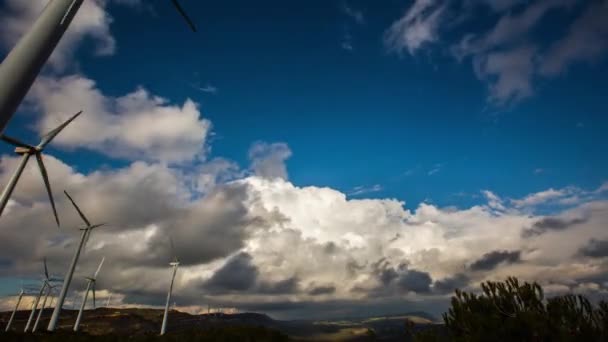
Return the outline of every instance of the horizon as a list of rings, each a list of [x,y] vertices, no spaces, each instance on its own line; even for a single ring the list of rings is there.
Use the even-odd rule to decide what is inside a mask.
[[[180,1],[198,29],[193,34],[168,1],[118,0],[87,0],[4,132],[30,144],[80,110],[84,111],[51,142],[43,155],[62,227],[57,230],[46,191],[35,162],[30,161],[0,219],[0,311],[12,310],[22,282],[38,288],[43,275],[42,259],[46,256],[51,275],[62,278],[76,246],[82,222],[62,192],[66,189],[91,221],[108,223],[94,230],[79,263],[67,297],[79,304],[89,278],[105,255],[96,287],[99,304],[111,296],[116,306],[164,307],[174,256],[180,259],[172,295],[178,309],[204,311],[208,305],[262,313],[277,319],[368,317],[420,311],[440,318],[455,288],[477,291],[481,282],[513,276],[543,285],[548,295],[578,292],[595,301],[608,295],[608,159],[608,117],[605,104],[608,86],[608,1],[434,0],[399,0],[381,3],[359,0],[308,1],[306,5],[270,0],[255,4],[239,0],[220,4],[208,1]],[[40,13],[46,1],[0,0],[0,55],[2,60]],[[0,184],[5,185],[19,162],[10,145],[0,144]]]

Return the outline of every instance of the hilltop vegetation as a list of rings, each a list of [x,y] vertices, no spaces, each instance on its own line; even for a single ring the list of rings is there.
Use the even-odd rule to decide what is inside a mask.
[[[536,283],[521,282],[515,278],[509,278],[504,282],[482,282],[482,293],[478,295],[457,290],[452,298],[450,310],[442,316],[446,327],[444,334],[435,331],[413,332],[409,324],[410,334],[415,341],[454,341],[458,342],[501,341],[608,341],[608,303],[601,301],[595,308],[585,296],[572,294],[545,299],[542,287]]]

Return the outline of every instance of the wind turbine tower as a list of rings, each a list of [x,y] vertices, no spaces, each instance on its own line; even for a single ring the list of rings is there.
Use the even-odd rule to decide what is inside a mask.
[[[4,210],[29,159],[33,155],[37,160],[42,177],[47,190],[53,211],[57,225],[60,225],[46,169],[42,157],[42,153],[47,145],[71,122],[83,112],[81,110],[59,126],[52,130],[42,137],[40,143],[36,146],[29,145],[18,140],[5,135],[0,135],[0,139],[16,147],[14,152],[22,156],[22,157],[17,169],[11,177],[8,183],[0,196],[0,216]]]
[[[46,258],[45,257],[43,261],[44,267],[44,273],[45,277],[43,281],[42,287],[40,289],[38,294],[35,299],[31,310],[30,315],[24,329],[24,333],[28,331],[37,310],[38,305],[41,297],[44,292],[44,290],[50,287],[50,282],[48,270],[46,262]]]
[[[47,290],[46,294],[42,303],[41,309],[40,309],[36,320],[32,329],[32,332],[36,332],[39,325],[40,320],[46,307],[46,305],[48,298],[51,294],[55,286],[53,286],[49,283],[47,283]]]
[[[82,249],[88,240],[92,230],[105,224],[100,224],[92,225],[74,201],[66,191],[64,192],[84,222],[86,226],[85,228],[81,228],[82,232],[80,242],[76,250],[64,280],[61,291],[60,293],[50,321],[47,330],[50,331],[55,331],[59,318],[73,275],[77,263]]]
[[[8,332],[9,331],[15,315],[17,311],[23,296],[24,292],[24,290],[22,286],[17,301],[17,302],[13,311],[10,317],[4,332]]]
[[[87,287],[83,299],[76,321],[73,329],[76,333],[78,331],[81,320],[86,304],[88,296],[90,290],[92,290],[93,300],[93,308],[97,307],[96,306],[96,302],[95,287],[97,277],[105,259],[105,257],[103,257],[96,271],[92,277],[87,277]]]
[[[40,71],[52,53],[81,6],[84,0],[50,0],[38,18],[27,33],[22,37],[5,58],[0,66],[0,133],[2,133],[34,82]],[[196,31],[193,23],[176,0],[171,0],[174,6],[193,31]]]
[[[179,264],[180,264],[178,259],[175,255],[174,260],[174,261],[169,264],[172,268],[172,276],[169,289],[167,296],[166,304],[162,323],[160,335],[164,335],[166,331],[166,328],[169,308],[172,294],[173,284],[174,286],[174,281]],[[171,241],[171,247],[172,251],[174,251],[172,239]]]

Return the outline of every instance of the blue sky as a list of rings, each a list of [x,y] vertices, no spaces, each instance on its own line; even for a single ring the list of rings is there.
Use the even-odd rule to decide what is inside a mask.
[[[355,247],[359,238],[342,226],[364,224],[381,227],[393,214],[413,221],[411,228],[423,221],[444,223],[447,236],[457,227],[506,227],[516,236],[551,214],[567,221],[591,211],[606,197],[602,185],[608,180],[606,95],[608,91],[608,26],[601,20],[608,7],[605,1],[548,0],[544,1],[440,1],[436,0],[344,1],[181,1],[199,29],[191,33],[168,2],[93,1],[80,11],[91,14],[75,26],[22,107],[5,132],[35,142],[41,128],[57,124],[62,117],[84,105],[83,123],[49,148],[58,184],[78,188],[87,181],[107,192],[119,178],[139,179],[135,171],[154,174],[158,184],[169,184],[159,197],[168,196],[192,179],[213,178],[212,188],[184,191],[189,197],[203,201],[178,204],[207,213],[205,198],[224,188],[226,179],[251,183],[270,212],[273,205],[296,225],[322,225],[318,228],[300,228],[302,237],[314,237],[321,243],[331,242],[335,235],[314,235],[336,219],[321,209],[335,194],[370,202],[346,202],[355,222],[331,225]],[[262,275],[269,257],[256,253],[253,240],[244,239],[218,255],[199,257],[203,276],[234,261],[256,264]],[[6,18],[29,24],[38,12],[14,0],[4,0],[0,13],[7,23],[3,53],[17,40],[22,28]],[[147,112],[136,106],[196,115],[170,128],[165,121],[150,121],[151,131],[164,137],[161,143],[146,135],[124,122],[138,122],[146,128]],[[499,249],[521,251],[522,260],[536,260],[532,250],[538,246],[526,240],[514,246],[510,240],[478,255],[462,256],[465,265]],[[124,230],[167,229],[163,220],[147,218],[136,223],[124,216]],[[401,250],[419,271],[430,261],[428,254],[417,254],[405,245]],[[382,256],[399,265],[393,250],[354,258],[370,267]],[[598,230],[606,218],[592,216],[584,240],[605,238]],[[147,95],[138,105],[121,107],[121,98],[140,89]],[[435,280],[454,276],[454,264],[444,268],[424,269]],[[33,190],[34,195],[21,195],[14,200],[25,208],[46,200]],[[316,273],[309,282],[301,270],[302,289],[330,281]],[[95,204],[93,190],[82,190],[80,195],[100,214],[104,204]],[[264,166],[272,170],[276,183],[264,183]],[[389,217],[368,218],[381,205]],[[393,207],[392,199],[406,202],[407,213]],[[98,141],[92,136],[115,128],[119,130]],[[565,201],[544,206],[540,198],[560,198]],[[164,156],[153,155],[157,143],[167,148]],[[319,209],[319,221],[309,222],[302,211],[314,216]],[[387,236],[404,235],[402,231],[387,228]],[[22,273],[29,277],[35,266],[28,264]],[[11,148],[1,145],[0,154],[9,155]],[[56,251],[54,262],[59,263],[64,251]],[[183,110],[190,100],[198,110]],[[262,291],[262,279],[250,291]],[[6,174],[12,161],[3,157]],[[485,279],[476,273],[468,276],[476,281]],[[126,196],[134,196],[142,189],[131,189]],[[147,171],[140,171],[138,162],[146,163]],[[355,207],[367,203],[376,209]],[[123,212],[114,221],[121,226]],[[443,251],[440,241],[430,243]],[[556,261],[555,272],[565,265]],[[549,237],[537,243],[550,245]],[[258,147],[261,157],[250,154]],[[181,150],[185,156],[170,158]],[[154,95],[166,100],[155,103]],[[122,122],[134,115],[140,119]]]
[[[530,80],[535,93],[523,100],[498,106],[487,103],[487,87],[475,77],[470,61],[459,62],[449,55],[450,35],[414,54],[389,52],[383,41],[384,30],[408,8],[409,2],[315,1],[299,6],[282,1],[270,1],[260,4],[238,1],[220,3],[202,1],[185,5],[199,26],[199,33],[188,32],[168,4],[154,4],[153,13],[116,5],[110,6],[113,19],[111,30],[117,41],[117,54],[100,58],[92,55],[86,44],[78,52],[78,68],[97,82],[99,88],[109,95],[118,95],[140,85],[177,103],[189,97],[201,104],[201,111],[213,124],[212,155],[226,157],[246,165],[249,145],[255,140],[287,142],[294,154],[288,162],[290,178],[295,184],[329,186],[348,192],[359,186],[372,187],[377,184],[383,189],[367,196],[400,198],[414,205],[426,199],[442,205],[470,204],[481,189],[491,189],[505,196],[516,197],[550,187],[573,185],[588,188],[599,186],[608,172],[608,163],[603,155],[608,143],[604,136],[608,124],[602,100],[606,93],[605,79],[608,71],[606,60],[601,58],[591,63],[573,63],[563,74],[551,79]],[[541,19],[536,35],[540,44],[549,45],[553,38],[546,27],[563,27],[564,14],[557,11]],[[478,32],[488,27],[488,23],[472,19],[461,32]],[[79,154],[76,166],[83,170],[95,169],[100,160],[93,158],[88,162]],[[351,36],[353,50],[343,48],[346,32]],[[196,90],[207,86],[217,89],[215,94]],[[347,9],[361,14],[361,22],[349,15]],[[115,161],[103,160],[111,166]]]

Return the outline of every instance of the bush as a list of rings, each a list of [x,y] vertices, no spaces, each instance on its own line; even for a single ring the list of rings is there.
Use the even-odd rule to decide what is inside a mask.
[[[458,342],[497,341],[561,341],[608,341],[608,302],[602,301],[595,308],[584,296],[571,294],[545,299],[541,286],[536,283],[521,282],[516,278],[510,277],[504,282],[486,282],[481,284],[482,294],[474,294],[457,290],[451,300],[451,307],[443,316],[446,331],[430,330],[414,332],[412,323],[406,323],[406,332],[414,341],[423,342],[452,341]]]
[[[601,301],[596,309],[583,295],[566,295],[545,300],[542,288],[536,283],[520,283],[515,277],[510,277],[504,282],[482,282],[482,294],[477,295],[456,290],[455,295],[451,301],[451,307],[443,317],[451,341],[606,341],[608,337],[608,304]]]

